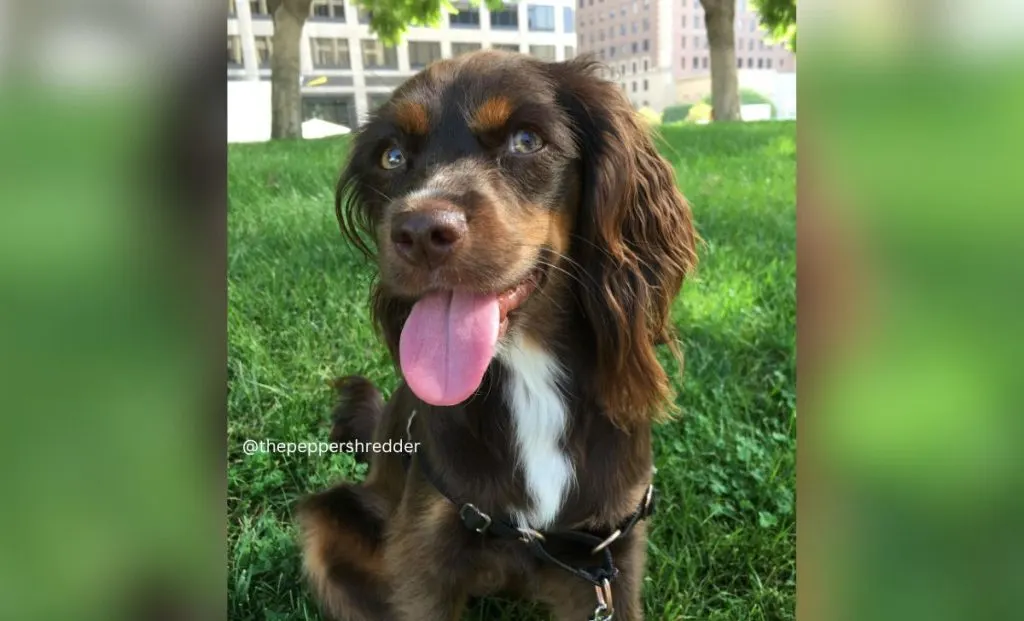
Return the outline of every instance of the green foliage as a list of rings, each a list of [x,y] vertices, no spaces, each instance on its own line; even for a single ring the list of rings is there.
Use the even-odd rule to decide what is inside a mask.
[[[769,32],[772,41],[782,43],[796,53],[797,17],[796,0],[751,0],[752,4],[758,12],[761,25]]]
[[[699,272],[687,282],[671,313],[685,351],[685,372],[667,355],[663,357],[683,414],[653,432],[660,506],[649,527],[648,575],[643,585],[648,620],[700,619],[714,621],[793,620],[795,591],[795,123],[736,124],[659,127],[658,148],[671,161],[704,240]],[[365,374],[390,394],[397,380],[389,358],[371,327],[367,302],[373,270],[340,236],[333,212],[333,190],[349,141],[345,138],[231,146],[229,150],[228,335],[228,525],[228,616],[236,621],[321,619],[303,581],[292,511],[296,498],[342,480],[358,480],[366,474],[348,455],[243,455],[243,440],[322,441],[327,438],[332,395],[326,381],[340,374]],[[476,621],[540,620],[536,608],[489,598],[474,604],[464,619]]]
[[[443,13],[457,13],[458,11],[449,0],[357,0],[359,8],[370,12],[370,31],[386,44],[394,45],[400,42],[408,27],[413,26],[435,27],[441,23]],[[486,0],[485,5],[492,10],[502,10],[503,0]],[[481,0],[470,0],[471,6],[478,6]]]
[[[665,107],[662,117],[662,122],[666,124],[685,121],[693,105],[694,104],[682,104]]]

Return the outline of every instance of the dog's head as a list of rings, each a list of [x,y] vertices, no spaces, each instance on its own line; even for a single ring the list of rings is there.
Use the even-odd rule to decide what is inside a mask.
[[[671,342],[669,308],[696,256],[689,207],[675,185],[673,175],[617,86],[597,76],[598,64],[585,59],[549,64],[517,54],[486,51],[436,63],[404,84],[358,133],[337,193],[338,217],[347,236],[379,262],[380,280],[375,297],[375,315],[410,387],[424,400],[441,405],[458,403],[474,393],[500,341],[517,333],[541,342],[554,337],[566,318],[581,321],[595,354],[594,390],[615,421],[625,426],[659,412],[668,393],[668,380],[655,355],[656,343]]]

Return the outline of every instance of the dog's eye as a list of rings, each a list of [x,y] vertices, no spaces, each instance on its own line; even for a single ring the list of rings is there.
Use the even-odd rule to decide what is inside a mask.
[[[542,139],[534,132],[527,130],[518,130],[511,135],[509,139],[509,151],[518,154],[526,154],[538,151],[543,145]]]
[[[405,156],[401,149],[396,146],[393,146],[384,151],[381,158],[381,167],[387,170],[395,169],[401,166],[405,163]]]

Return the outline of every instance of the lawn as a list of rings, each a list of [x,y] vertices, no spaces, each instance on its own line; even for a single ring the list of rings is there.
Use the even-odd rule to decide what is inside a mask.
[[[660,505],[651,525],[645,599],[648,619],[793,619],[795,595],[795,123],[755,123],[662,128],[661,150],[676,168],[679,185],[690,201],[704,242],[698,274],[687,282],[672,314],[684,342],[685,374],[666,357],[683,413],[654,431]],[[363,373],[390,392],[396,381],[389,359],[372,331],[366,303],[372,268],[341,239],[333,211],[333,189],[348,143],[344,139],[231,146],[229,153],[229,464],[228,468],[229,610],[230,619],[320,619],[302,579],[290,507],[300,495],[364,474],[347,455],[242,454],[244,440],[319,441],[326,439],[332,395],[327,382],[338,374]],[[466,619],[501,620],[542,618],[513,605],[489,600],[474,604]]]

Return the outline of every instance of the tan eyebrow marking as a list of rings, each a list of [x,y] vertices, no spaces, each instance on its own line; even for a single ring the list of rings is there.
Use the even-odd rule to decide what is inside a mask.
[[[395,118],[398,125],[401,129],[407,133],[417,135],[425,135],[429,133],[429,117],[426,108],[421,104],[409,101],[405,101],[398,104],[395,111]]]
[[[504,126],[513,113],[513,104],[507,97],[501,96],[497,96],[489,99],[479,106],[475,112],[471,123],[471,127],[476,133],[481,133],[498,129]]]

